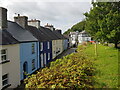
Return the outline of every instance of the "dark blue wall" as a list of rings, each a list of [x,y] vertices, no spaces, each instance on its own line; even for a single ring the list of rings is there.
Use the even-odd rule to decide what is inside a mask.
[[[52,41],[45,41],[46,42],[42,42],[43,44],[43,50],[41,52],[41,44],[39,42],[39,48],[40,46],[39,50],[40,54],[40,61],[41,59],[41,54],[43,54],[44,63],[45,65],[45,58],[44,54],[46,54],[46,64],[47,64],[52,61]],[[50,53],[50,59],[48,61],[48,53]],[[40,69],[42,66],[41,65],[41,61],[38,63],[40,63],[39,65]],[[48,42],[49,42],[50,46],[48,50]]]

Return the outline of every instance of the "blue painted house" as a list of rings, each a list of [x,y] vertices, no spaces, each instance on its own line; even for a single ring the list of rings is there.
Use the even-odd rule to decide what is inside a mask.
[[[20,54],[20,80],[22,80],[26,78],[27,77],[26,74],[31,74],[38,69],[38,47],[39,49],[38,45],[38,41],[30,32],[26,30],[27,24],[27,20],[28,18],[24,16],[20,16],[18,17],[14,17],[15,22],[8,21],[8,27],[10,27],[6,30],[17,40],[18,40],[20,45],[19,44]]]
[[[40,26],[40,29],[39,29],[41,33],[45,35],[46,37],[47,35],[47,38],[51,40],[50,43],[51,47],[50,45],[51,49],[50,47],[51,55],[50,53],[51,57],[51,60],[48,61],[48,63],[54,59],[53,56],[54,58],[54,52],[56,55],[56,49],[52,49],[55,48],[57,47],[55,46],[59,47],[58,46],[56,43],[59,38],[57,37],[56,36],[50,29]],[[47,50],[46,47],[45,49]]]
[[[38,50],[38,54],[39,52],[38,56],[39,60],[38,58],[38,69],[44,67],[51,61],[52,61],[52,39],[46,35],[42,32],[41,32],[40,28],[41,29],[39,25],[39,23],[35,25],[38,25],[36,26],[32,26],[33,24],[34,23],[40,22],[37,20],[32,21],[34,20],[28,22],[32,22],[32,24],[29,24],[27,31],[28,30],[29,30],[33,36],[37,38],[38,40],[39,47]]]

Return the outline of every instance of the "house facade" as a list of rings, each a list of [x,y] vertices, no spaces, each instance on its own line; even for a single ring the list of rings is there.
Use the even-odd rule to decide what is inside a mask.
[[[26,74],[31,74],[37,70],[38,68],[38,55],[37,57],[38,53],[37,49],[38,47],[38,43],[36,42],[31,42],[33,43],[29,42],[27,43],[21,43],[20,46],[20,68],[21,76],[21,80],[25,79],[27,76]]]
[[[60,54],[64,51],[64,46],[63,48],[65,38],[60,32],[62,31],[58,30],[60,31],[56,30],[55,29],[53,26],[54,25],[50,25],[49,24],[45,25],[45,27],[46,29],[42,32],[46,32],[44,33],[49,34],[47,35],[52,37],[52,59],[54,59]]]
[[[7,29],[10,27],[8,27],[7,18],[7,9],[0,7],[0,90],[8,88],[16,88],[19,84],[20,86],[20,58],[19,54],[20,56],[19,42],[13,37],[12,36],[8,31],[7,33]],[[4,24],[3,22],[4,20]]]
[[[27,75],[31,74],[35,71],[37,70],[38,58],[37,47],[38,49],[38,43],[37,43],[38,41],[30,32],[26,30],[27,24],[27,17],[23,16],[19,16],[19,19],[18,17],[14,17],[14,21],[16,22],[8,21],[8,27],[9,27],[7,31],[17,40],[18,40],[20,45],[19,44],[20,48],[19,46],[20,50],[20,56],[19,54],[20,58],[20,78],[21,76],[20,80],[22,80],[26,78],[27,76]]]
[[[75,32],[70,32],[69,36],[70,38],[71,46],[75,45],[78,40],[78,32],[77,31]]]
[[[5,8],[1,8],[0,6],[0,54],[1,52],[0,59],[0,89],[3,89],[8,87],[11,88],[16,88],[19,84],[20,86],[20,81],[22,81],[26,78],[31,74],[37,70],[44,67],[54,59],[65,50],[67,49],[68,45],[68,40],[51,25],[50,28],[40,26],[40,21],[38,20],[32,20],[28,21],[28,17],[26,16],[20,16],[20,13],[19,15],[14,17],[14,22],[12,21],[8,21],[7,18],[7,11]]]
[[[52,61],[52,41],[51,37],[50,37],[44,33],[45,31],[45,28],[40,26],[40,21],[38,20],[30,20],[28,21],[29,29],[29,30],[33,36],[37,38],[39,43],[39,51],[38,49],[39,53],[39,68],[41,68],[45,66],[51,61]],[[42,32],[43,30],[44,32]]]
[[[4,89],[8,87],[10,88],[14,88],[18,86],[19,84],[20,86],[20,66],[19,51],[19,44],[14,44],[12,45],[2,45],[2,48],[0,45],[1,50],[0,48],[1,55],[1,59],[2,61],[0,63],[0,68],[2,68],[1,73],[2,73],[0,77],[2,77],[2,79],[0,81],[0,89],[1,89],[5,88]],[[5,58],[7,59],[2,59]]]
[[[72,44],[69,46],[72,46],[78,43],[82,44],[82,43],[87,41],[91,41],[91,38],[88,33],[84,30],[80,32],[70,32],[69,37],[69,42]]]
[[[78,35],[78,42],[81,43],[88,41],[91,41],[91,38],[88,33],[84,30],[85,31],[80,32]]]

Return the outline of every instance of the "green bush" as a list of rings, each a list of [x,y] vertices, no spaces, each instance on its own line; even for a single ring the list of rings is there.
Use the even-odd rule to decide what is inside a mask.
[[[93,88],[93,84],[92,86],[93,80],[93,74],[94,70],[92,61],[87,57],[83,54],[81,53],[83,52],[79,51],[80,49],[77,50],[80,52],[74,53],[73,53],[64,57],[61,59],[57,59],[57,60],[50,63],[50,67],[47,67],[43,69],[38,72],[36,73],[38,74],[33,75],[29,78],[25,79],[26,88],[72,88],[70,89],[77,88]]]

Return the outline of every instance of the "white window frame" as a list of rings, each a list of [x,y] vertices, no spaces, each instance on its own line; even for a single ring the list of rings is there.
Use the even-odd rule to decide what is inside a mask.
[[[40,49],[42,52],[43,48],[43,42],[41,42],[40,45]]]
[[[48,53],[48,60],[50,60],[50,53]]]
[[[50,42],[47,42],[48,49],[50,49]]]
[[[41,63],[41,67],[45,66],[44,65],[44,58],[43,54],[40,55]]]
[[[44,53],[44,64],[46,65],[47,64],[46,57],[46,53]]]
[[[9,74],[7,73],[3,75],[2,74],[2,87],[4,87],[8,85],[9,85]],[[6,81],[7,79],[7,84],[3,85],[3,82]],[[4,76],[7,75],[7,78],[3,79],[3,76]]]
[[[1,59],[0,63],[7,61],[10,61],[8,60],[8,56],[7,53],[8,55],[7,49],[4,49],[0,50],[0,59]],[[2,56],[6,56],[6,60],[2,60]],[[2,50],[5,50],[6,53],[4,54],[2,54]]]

